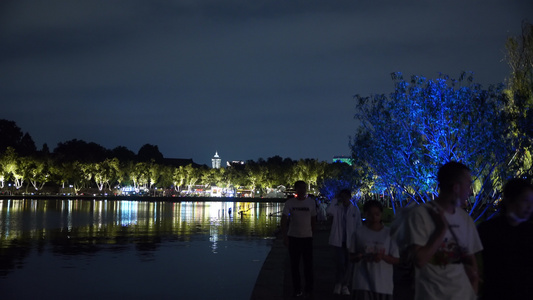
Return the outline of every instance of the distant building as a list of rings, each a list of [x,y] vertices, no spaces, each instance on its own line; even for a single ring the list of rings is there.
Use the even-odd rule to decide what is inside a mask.
[[[245,163],[245,161],[239,161],[235,160],[233,161],[227,161],[226,163],[227,167],[237,166],[244,165]]]
[[[221,165],[221,159],[218,154],[218,152],[217,151],[212,159],[212,168],[220,169]]]
[[[332,163],[338,163],[336,162],[342,163],[346,163],[350,165],[353,165],[353,161],[351,157],[352,156],[334,156],[332,161],[334,162]]]

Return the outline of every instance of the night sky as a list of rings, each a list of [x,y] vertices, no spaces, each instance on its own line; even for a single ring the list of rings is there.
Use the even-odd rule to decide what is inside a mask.
[[[520,35],[522,20],[533,22],[533,1],[488,0],[416,1],[314,1],[166,0],[0,1],[0,118],[15,121],[20,128],[32,136],[39,150],[45,142],[53,150],[58,144],[75,138],[99,144],[109,149],[123,145],[136,153],[143,144],[157,145],[164,156],[171,158],[192,158],[196,163],[209,164],[216,150],[224,161],[266,158],[277,155],[294,159],[309,158],[330,161],[334,155],[349,155],[349,136],[353,136],[357,126],[353,96],[387,93],[394,91],[390,73],[400,71],[408,77],[414,74],[433,78],[440,72],[456,77],[463,71],[474,71],[476,81],[486,86],[491,83],[504,82],[510,71],[504,59],[506,37]]]

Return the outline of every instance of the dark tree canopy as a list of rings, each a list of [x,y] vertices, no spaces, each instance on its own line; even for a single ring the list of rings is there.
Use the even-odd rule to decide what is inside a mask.
[[[34,155],[37,151],[36,145],[35,144],[31,136],[27,133],[25,133],[22,138],[19,144],[18,150],[19,154],[23,156],[27,156]]]
[[[111,150],[110,156],[119,159],[119,161],[135,161],[136,159],[136,155],[135,153],[124,146],[118,146]]]
[[[57,147],[54,149],[53,154],[58,161],[74,161],[85,162],[90,163],[99,162],[105,160],[108,156],[108,150],[102,146],[93,142],[88,143],[81,140],[74,139],[63,143],[58,143]]]
[[[41,153],[44,156],[48,156],[50,154],[50,150],[47,143],[44,143],[42,148]]]
[[[15,122],[3,119],[0,119],[0,153],[4,153],[7,147],[12,147],[17,153],[25,155],[32,155],[36,153],[36,147],[34,142],[31,136],[27,133],[23,133],[21,129],[17,126]]]
[[[152,160],[159,163],[163,161],[163,156],[161,152],[159,150],[157,145],[145,144],[139,150],[137,156],[138,160],[144,162],[148,162]]]

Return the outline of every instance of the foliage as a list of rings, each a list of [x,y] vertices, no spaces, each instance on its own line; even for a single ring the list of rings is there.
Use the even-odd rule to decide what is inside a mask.
[[[353,193],[357,193],[364,189],[365,184],[363,182],[364,177],[361,168],[350,165],[346,163],[336,162],[326,166],[325,171],[325,175],[319,185],[320,194],[330,200],[337,196],[338,192],[344,189],[348,189]]]
[[[158,146],[149,144],[144,144],[139,150],[137,156],[138,160],[144,162],[149,162],[153,160],[154,161],[159,163],[163,161],[163,154],[159,151]]]
[[[395,91],[389,95],[355,96],[357,111],[354,117],[362,123],[351,142],[352,155],[357,165],[365,167],[377,177],[374,188],[377,192],[386,192],[392,201],[401,206],[409,201],[424,202],[437,195],[436,173],[440,165],[452,160],[461,161],[470,167],[476,183],[476,200],[473,206],[476,214],[481,214],[490,202],[488,198],[500,184],[501,172],[505,172],[505,165],[509,159],[509,148],[505,137],[508,136],[509,126],[502,111],[507,99],[503,92],[503,85],[491,86],[486,90],[474,82],[471,74],[464,73],[456,80],[442,74],[435,79],[429,79],[419,76],[412,76],[410,81],[404,80],[401,73],[393,73],[392,78],[395,82]]]
[[[17,126],[15,122],[3,119],[0,119],[0,154],[4,153],[7,149],[9,147],[13,148],[18,154],[24,156],[28,155],[32,155],[36,153],[36,147],[34,141],[28,133],[23,133],[21,129]]]
[[[531,162],[531,154],[533,150],[533,109],[533,24],[524,22],[522,26],[522,35],[518,37],[510,37],[506,42],[507,54],[506,58],[510,68],[510,75],[508,81],[508,89],[506,92],[510,100],[505,109],[508,118],[512,127],[512,132],[514,152],[513,168],[517,169],[515,176],[528,176],[533,179],[533,165]]]
[[[51,154],[46,144],[43,149],[30,155],[22,153],[9,146],[0,156],[0,189],[4,188],[6,183],[13,183],[17,193],[26,184],[26,193],[31,186],[33,191],[41,192],[45,184],[55,185],[58,192],[67,193],[78,193],[85,191],[92,193],[106,193],[125,186],[129,186],[151,192],[162,189],[177,193],[193,192],[200,184],[205,191],[215,186],[235,190],[239,189],[251,190],[253,196],[263,196],[273,189],[291,187],[297,179],[308,182],[310,193],[318,193],[322,185],[330,183],[334,180],[346,180],[352,188],[355,184],[353,168],[338,164],[331,164],[313,159],[304,159],[296,160],[274,156],[265,160],[261,158],[255,161],[250,160],[245,163],[235,163],[226,168],[214,169],[195,164],[188,160],[165,159],[156,145],[144,144],[137,154],[122,146],[109,150],[95,143],[74,139],[63,143],[59,143]],[[22,140],[30,135],[24,135],[14,122],[7,120],[8,127]]]
[[[111,190],[111,182],[116,182],[118,177],[119,169],[119,163],[118,159],[114,158],[115,159],[106,159],[103,161],[98,163],[94,163],[92,171],[94,180],[99,190],[102,191],[106,185]]]
[[[93,163],[102,161],[108,157],[108,150],[102,146],[92,142],[88,143],[81,140],[74,139],[63,143],[58,143],[57,147],[54,150],[54,157],[58,160],[64,162],[68,162],[77,161],[87,163]]]
[[[530,109],[533,104],[533,24],[525,22],[522,25],[522,35],[518,37],[509,37],[506,43],[507,55],[506,59],[511,70],[510,76],[508,82],[509,89],[513,92],[513,97],[517,97],[516,101],[516,105],[522,108]]]

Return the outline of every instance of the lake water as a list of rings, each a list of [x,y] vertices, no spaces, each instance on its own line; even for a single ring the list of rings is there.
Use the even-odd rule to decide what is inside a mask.
[[[15,200],[1,199],[0,205],[0,299],[249,299],[259,272],[272,244],[272,237],[279,224],[283,203],[233,202],[166,202],[98,200]]]

